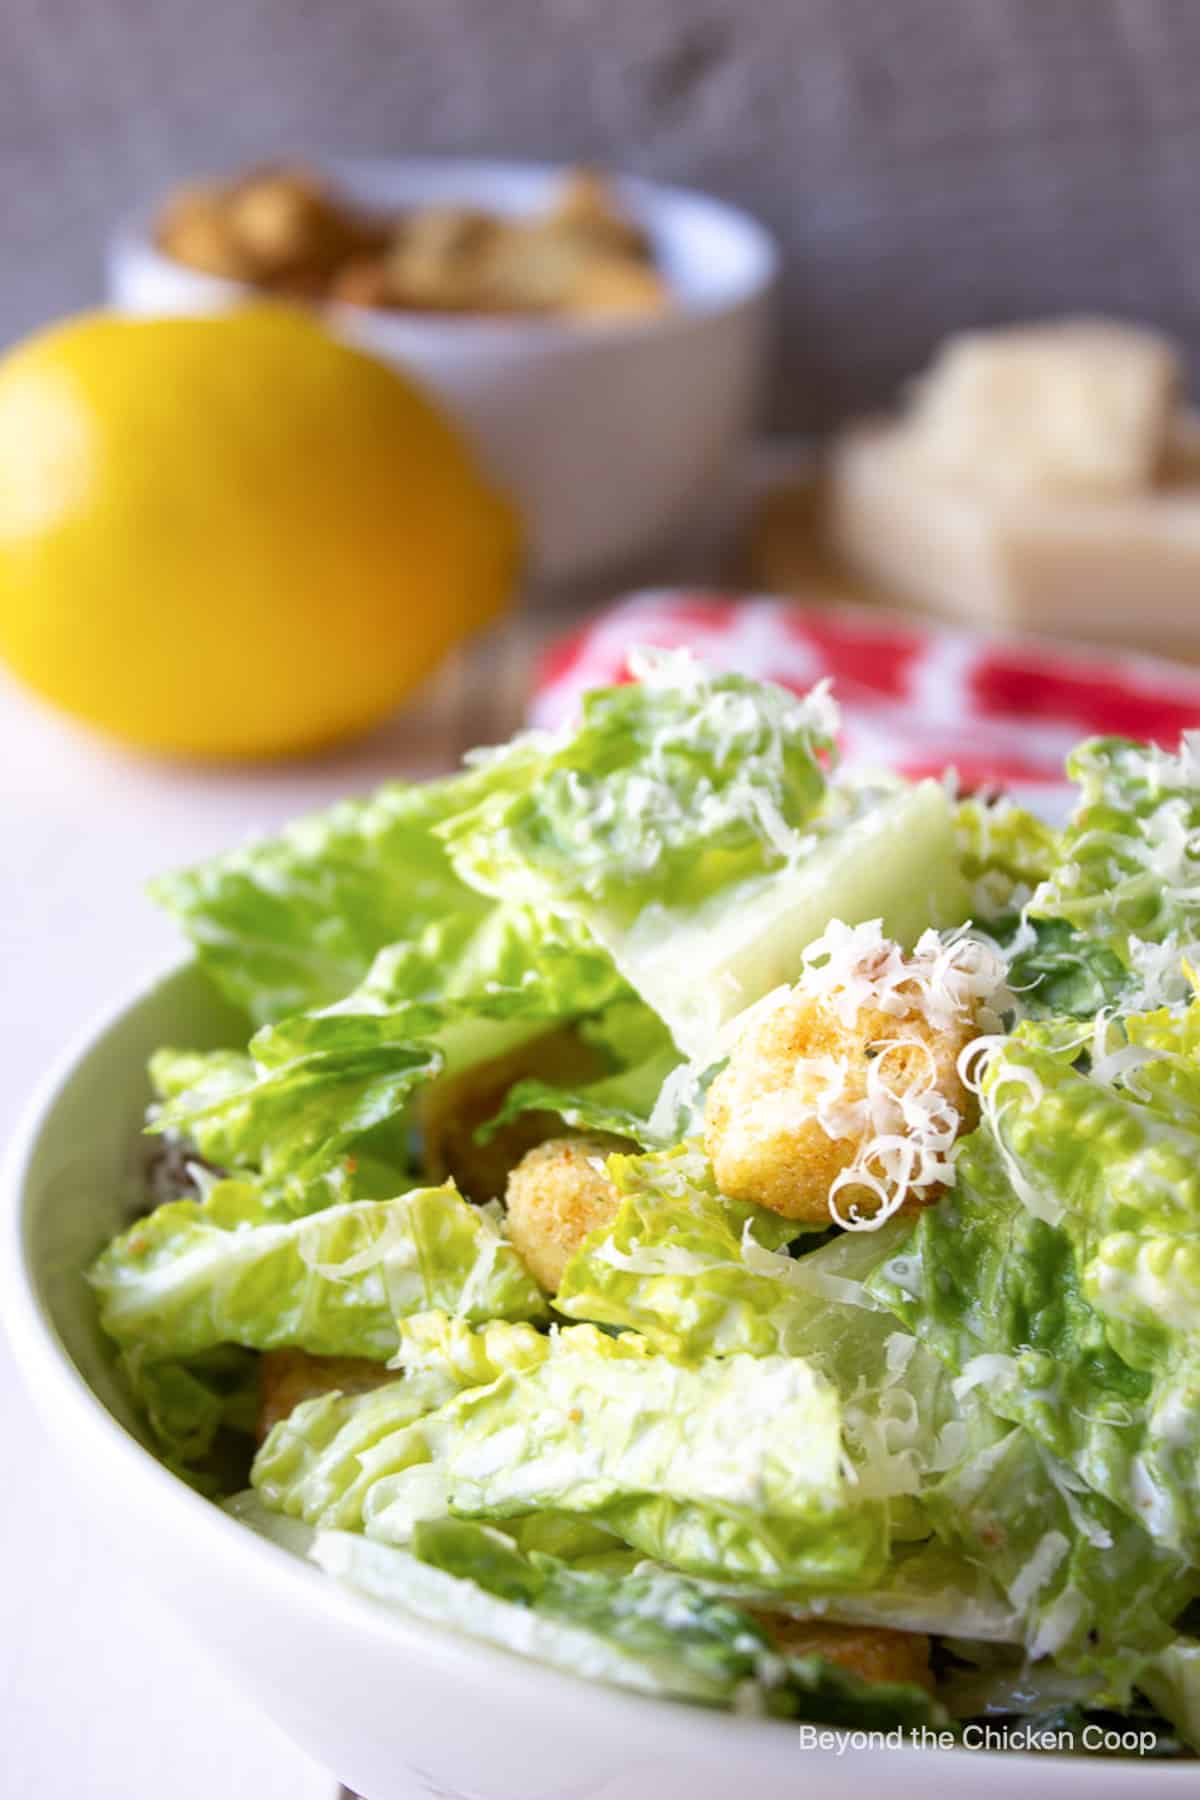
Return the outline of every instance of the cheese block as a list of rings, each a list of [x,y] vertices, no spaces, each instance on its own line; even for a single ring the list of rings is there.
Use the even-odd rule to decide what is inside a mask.
[[[1185,417],[1177,423],[1167,444],[1157,486],[1106,500],[993,490],[949,478],[935,478],[904,423],[874,422],[851,428],[837,441],[832,454],[829,528],[834,547],[856,576],[943,616],[981,624],[1132,644],[1169,654],[1200,650],[1200,421]]]
[[[1126,495],[1151,485],[1160,466],[1180,375],[1171,343],[1154,333],[1112,321],[1077,319],[1017,328],[966,333],[949,339],[916,389],[909,418],[913,448],[934,475],[991,491],[1099,498]]]

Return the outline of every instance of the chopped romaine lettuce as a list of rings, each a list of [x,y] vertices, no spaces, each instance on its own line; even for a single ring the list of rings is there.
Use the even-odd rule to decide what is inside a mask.
[[[607,1573],[577,1569],[542,1552],[526,1553],[504,1531],[469,1520],[445,1518],[418,1523],[413,1534],[412,1551],[422,1562],[477,1585],[491,1594],[593,1632],[626,1650],[661,1660],[668,1665],[676,1660],[717,1693],[728,1690],[737,1679],[752,1675],[768,1648],[765,1634],[747,1615],[727,1602],[709,1595],[694,1581],[650,1566],[615,1578]]]
[[[646,1565],[635,1571],[586,1570],[547,1553],[524,1550],[511,1533],[477,1523],[446,1519],[419,1525],[408,1550],[339,1530],[313,1530],[264,1508],[254,1495],[238,1495],[228,1508],[247,1525],[400,1614],[459,1632],[570,1673],[656,1695],[781,1717],[798,1717],[851,1729],[906,1732],[948,1726],[948,1715],[921,1687],[868,1681],[817,1657],[785,1657],[774,1651],[762,1626],[749,1614],[686,1577]]]
[[[1180,1636],[1143,1667],[1137,1682],[1146,1695],[1193,1749],[1200,1750],[1200,1641]]]
[[[464,1315],[433,1309],[397,1319],[398,1346],[390,1364],[409,1373],[432,1373],[442,1375],[450,1385],[448,1392],[491,1383],[507,1370],[534,1367],[550,1352],[551,1340],[527,1321],[510,1322],[495,1318],[475,1329]]]
[[[365,984],[336,1007],[265,1027],[252,1039],[248,1059],[218,1052],[213,1059],[193,1058],[195,1086],[179,1088],[157,1111],[151,1129],[181,1132],[216,1162],[257,1167],[275,1179],[318,1174],[348,1148],[359,1153],[367,1143],[398,1161],[406,1155],[406,1123],[414,1097],[441,1077],[451,1078],[530,1044],[572,1012],[557,1014],[557,1001],[539,988],[536,978],[515,988],[490,987],[472,1000],[456,999],[443,1003],[395,1001],[387,992],[387,952]],[[604,997],[598,992],[579,995],[581,1006]]]
[[[364,979],[377,953],[388,945],[402,946],[412,960],[410,998],[440,996],[463,960],[477,954],[476,936],[495,910],[456,876],[434,828],[457,810],[473,803],[479,777],[471,774],[415,786],[388,784],[369,799],[344,802],[326,812],[296,821],[277,838],[254,843],[154,882],[153,896],[179,919],[203,963],[226,992],[259,1023],[335,1002]],[[532,766],[528,749],[512,749],[509,778],[517,784],[520,765]]]
[[[174,1054],[174,1066],[155,1069],[164,1103],[155,1124],[184,1134],[204,1156],[224,1167],[250,1165],[282,1178],[298,1171],[309,1175],[367,1134],[391,1130],[390,1157],[402,1161],[406,1111],[419,1086],[502,1054],[561,1021],[589,1017],[618,1002],[634,1004],[611,959],[578,920],[519,902],[497,904],[458,879],[434,828],[479,796],[481,772],[422,788],[394,787],[296,825],[276,840],[250,847],[159,884],[159,896],[181,915],[207,967],[262,1025],[246,1053]],[[519,785],[538,760],[531,741],[507,752],[508,780]]]
[[[678,1142],[679,1133],[660,1125],[657,1108],[664,1084],[680,1067],[678,1053],[667,1043],[639,1063],[582,1086],[568,1089],[536,1078],[525,1078],[513,1084],[497,1114],[480,1129],[480,1138],[486,1142],[499,1128],[529,1112],[550,1112],[575,1130],[604,1132],[626,1137],[644,1146]]]
[[[939,783],[925,782],[907,790],[848,794],[841,806],[830,805],[797,842],[793,859],[768,872],[719,889],[693,903],[658,903],[645,907],[627,927],[582,902],[580,912],[632,985],[669,1026],[680,1049],[697,1063],[712,1062],[722,1026],[776,987],[797,979],[802,953],[835,918],[852,924],[879,917],[887,935],[909,945],[929,926],[952,926],[967,918],[970,900],[954,860],[951,814],[945,791]]]
[[[308,1523],[362,1530],[369,1506],[378,1506],[389,1491],[389,1480],[401,1471],[432,1462],[432,1448],[422,1426],[425,1419],[465,1387],[494,1383],[507,1369],[523,1370],[535,1367],[549,1354],[551,1340],[525,1323],[491,1322],[478,1332],[466,1330],[440,1313],[434,1313],[398,1323],[399,1346],[394,1361],[407,1372],[384,1386],[360,1395],[327,1394],[301,1404],[271,1431],[255,1459],[252,1480],[267,1506]],[[442,1502],[435,1480],[431,1490],[435,1512]]]
[[[1024,1621],[1010,1600],[980,1563],[934,1539],[917,1544],[899,1544],[877,1581],[869,1587],[828,1592],[804,1591],[766,1593],[735,1586],[719,1590],[756,1607],[774,1609],[798,1618],[818,1617],[837,1622],[969,1639],[998,1644],[1020,1644]]]
[[[865,1279],[909,1231],[901,1219],[870,1235],[844,1234],[796,1258],[780,1252],[798,1226],[762,1208],[731,1201],[717,1191],[708,1163],[694,1148],[659,1155],[609,1158],[608,1169],[621,1195],[621,1207],[612,1222],[591,1234],[568,1265],[553,1305],[565,1316],[638,1331],[657,1349],[674,1356],[783,1355],[804,1358],[834,1385],[842,1401],[845,1446],[859,1495],[888,1503],[893,1535],[917,1538],[927,1531],[918,1500],[924,1484],[946,1461],[943,1435],[956,1413],[942,1366],[865,1290]]]
[[[1028,918],[1013,938],[1010,984],[1028,1016],[1089,1019],[1103,1008],[1114,1007],[1129,989],[1129,969],[1108,945],[1090,939],[1062,919]]]
[[[1171,933],[1189,942],[1200,922],[1200,737],[1188,733],[1175,757],[1149,745],[1114,737],[1092,739],[1080,746],[1068,760],[1068,774],[1081,785],[1081,799],[1064,835],[1060,860],[1035,895],[1031,912],[1041,918],[1062,918],[1089,936],[1126,954],[1131,937],[1160,943]]]
[[[400,939],[413,940],[449,917],[467,935],[486,916],[487,904],[458,881],[432,828],[454,804],[458,783],[449,780],[418,787],[391,785],[367,800],[343,802],[326,813],[297,821],[276,839],[252,844],[190,869],[157,879],[153,896],[179,919],[204,963],[224,990],[259,1022],[331,1003],[358,984],[381,948]]]
[[[590,1518],[636,1549],[687,1572],[774,1586],[865,1585],[887,1557],[887,1507],[858,1496],[844,1466],[838,1397],[827,1381],[799,1358],[734,1356],[695,1365],[654,1355],[635,1337],[610,1338],[588,1326],[574,1326],[546,1340],[549,1352],[531,1366],[507,1369],[488,1385],[470,1387],[414,1427],[408,1380],[361,1398],[335,1397],[303,1405],[269,1437],[256,1463],[254,1480],[271,1504],[316,1524],[361,1524],[369,1536],[405,1544],[419,1519],[446,1513],[500,1520],[547,1508]],[[388,1427],[389,1396],[394,1396],[399,1425]],[[410,1381],[442,1379],[425,1366]],[[335,1474],[345,1471],[345,1492],[339,1491]]]
[[[183,1135],[208,1160],[223,1167],[255,1169],[278,1184],[297,1176],[303,1184],[319,1178],[343,1152],[402,1114],[415,1090],[440,1072],[445,1063],[437,1044],[417,1038],[405,1043],[313,1052],[273,1066],[223,1052],[185,1058],[195,1085],[181,1086],[154,1111],[149,1130]],[[398,1161],[404,1154],[401,1140],[385,1146]],[[161,1059],[155,1073],[163,1081]]]
[[[1033,1011],[1070,1011],[1083,1017],[1114,1003],[1131,1013],[1184,1001],[1189,995],[1187,965],[1200,951],[1200,739],[1187,733],[1176,756],[1123,738],[1095,738],[1081,745],[1068,760],[1068,772],[1081,785],[1080,801],[1063,835],[1057,860],[1036,889],[1025,912],[1032,944],[1022,945],[1013,980],[1026,988]]]
[[[707,1682],[716,1698],[732,1699],[746,1682],[759,1687],[761,1710],[774,1716],[802,1716],[820,1721],[902,1726],[931,1722],[940,1712],[921,1688],[907,1684],[868,1683],[816,1657],[787,1657],[772,1649],[768,1635],[755,1618],[691,1580],[649,1565],[618,1574],[573,1568],[543,1553],[523,1554],[503,1531],[473,1522],[447,1518],[417,1525],[411,1549],[421,1561],[476,1584],[488,1593],[590,1631],[624,1651],[655,1660],[669,1682],[672,1672],[695,1683]]]
[[[787,1349],[788,1325],[803,1318],[804,1304],[772,1261],[765,1274],[746,1258],[746,1244],[775,1252],[799,1233],[796,1224],[758,1207],[726,1199],[717,1190],[708,1161],[698,1150],[681,1148],[658,1155],[609,1158],[607,1168],[622,1201],[610,1224],[591,1234],[567,1266],[554,1306],[567,1317],[639,1331],[654,1348],[676,1357],[734,1353],[767,1354]],[[778,1267],[794,1268],[785,1258]]]
[[[157,1360],[135,1343],[126,1348],[120,1359],[122,1371],[136,1397],[165,1460],[190,1479],[211,1453],[221,1431],[230,1431],[247,1438],[253,1433],[258,1401],[257,1358],[242,1347],[225,1345],[185,1360]]]
[[[486,894],[543,905],[587,899],[627,926],[650,904],[696,905],[719,888],[777,867],[794,851],[797,831],[817,812],[826,788],[820,758],[832,754],[836,712],[823,691],[801,700],[786,690],[733,675],[710,676],[689,658],[670,657],[648,664],[640,682],[589,693],[578,728],[547,747],[535,781],[526,779],[524,741],[489,755],[475,773],[483,792],[474,810],[457,812],[439,828],[457,871]]]
[[[1096,1374],[1080,1371],[1082,1418],[1061,1420],[1074,1439],[1098,1437],[1103,1417],[1114,1449],[1087,1478],[1167,1543],[1200,1550],[1200,1311],[1200,1181],[1196,1119],[1200,1093],[1193,1045],[1200,1008],[1183,1015],[1158,1014],[1126,1020],[1112,1049],[1112,1032],[1099,1031],[1088,1074],[1036,1045],[1012,1038],[991,1059],[985,1081],[985,1103],[1017,1200],[1057,1227],[1073,1261],[1080,1305],[1087,1308],[1106,1347],[1107,1393],[1098,1393]]]
[[[940,783],[926,782],[907,790],[847,795],[842,805],[830,805],[799,840],[792,859],[769,872],[717,890],[690,906],[664,903],[646,907],[629,926],[613,923],[585,903],[580,911],[634,987],[669,1026],[681,1051],[698,1064],[710,1063],[719,1050],[721,1028],[751,1004],[800,973],[802,953],[835,918],[853,924],[879,916],[887,934],[908,945],[929,925],[950,926],[966,918],[970,901],[954,860],[949,802]]]
[[[318,1531],[311,1556],[328,1573],[384,1603],[434,1625],[451,1628],[553,1667],[646,1693],[714,1704],[730,1699],[731,1683],[716,1669],[710,1671],[702,1654],[689,1656],[676,1644],[645,1649],[650,1631],[642,1633],[642,1645],[627,1647],[602,1629],[621,1616],[619,1599],[626,1577],[610,1585],[612,1603],[605,1618],[593,1592],[585,1617],[577,1622],[563,1616],[563,1605],[548,1613],[525,1600],[491,1593],[484,1581],[450,1572],[408,1551],[350,1533]],[[487,1574],[495,1564],[480,1557],[476,1572]],[[563,1600],[560,1586],[554,1597]]]
[[[1152,1354],[1149,1332],[1141,1335],[1135,1360],[1125,1360],[1136,1340],[1124,1326],[1116,1331],[1090,1299],[1083,1270],[1066,1229],[1038,1217],[1017,1197],[1000,1151],[986,1131],[979,1132],[959,1160],[956,1191],[923,1216],[910,1244],[890,1259],[867,1285],[890,1304],[908,1328],[948,1363],[965,1387],[980,1386],[998,1416],[1023,1425],[1092,1489],[1177,1553],[1193,1555],[1200,1540],[1200,1511],[1196,1497],[1196,1439],[1184,1425],[1197,1398],[1187,1359],[1178,1368],[1164,1346]]]
[[[1109,1698],[1124,1702],[1148,1655],[1162,1648],[1173,1636],[1173,1623],[1191,1588],[1186,1560],[1155,1543],[1144,1529],[1126,1518],[1024,1430],[999,1420],[979,1393],[968,1402],[967,1449],[958,1463],[924,1497],[924,1504],[943,1540],[983,1568],[1005,1593],[1021,1621],[1021,1639],[1034,1662],[1050,1655],[1063,1667],[1102,1678]]]
[[[390,1201],[348,1202],[296,1219],[282,1219],[264,1206],[254,1183],[228,1178],[215,1182],[203,1201],[171,1201],[134,1225],[104,1250],[89,1274],[104,1330],[119,1346],[136,1348],[143,1360],[178,1360],[228,1343],[257,1348],[297,1347],[313,1354],[389,1359],[398,1347],[396,1319],[436,1307],[474,1321],[544,1317],[544,1299],[489,1211],[468,1206],[451,1188],[415,1190]]]
[[[955,841],[961,869],[971,887],[973,919],[982,926],[999,917],[1018,911],[1039,885],[1051,875],[1059,848],[1060,834],[1042,820],[1004,797],[990,800],[973,797],[960,801],[954,811]]]
[[[931,923],[951,925],[966,917],[968,894],[955,859],[951,813],[944,790],[936,783],[886,790],[827,790],[819,759],[829,753],[833,719],[823,694],[801,701],[781,690],[733,676],[706,678],[691,664],[672,661],[649,670],[640,684],[590,694],[579,729],[552,751],[538,780],[510,782],[502,753],[484,765],[492,788],[473,811],[458,812],[439,828],[462,877],[505,902],[521,900],[569,914],[607,948],[629,983],[665,1022],[683,1054],[707,1057],[721,1022],[795,974],[801,952],[835,916],[854,922],[882,914],[891,933],[910,940]]]

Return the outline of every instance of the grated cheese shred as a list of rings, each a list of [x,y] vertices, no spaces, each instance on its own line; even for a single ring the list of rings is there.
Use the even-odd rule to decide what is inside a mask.
[[[999,1034],[1001,1010],[1012,1002],[1005,983],[1005,964],[993,945],[962,930],[946,934],[926,930],[910,955],[884,935],[880,919],[851,927],[837,920],[803,954],[804,973],[794,992],[816,1000],[849,1031],[856,1027],[864,1008],[925,1027],[872,1043],[864,1096],[850,1096],[846,1060],[830,1055],[798,1059],[789,1103],[803,1107],[830,1139],[859,1139],[855,1157],[829,1186],[829,1210],[834,1222],[848,1230],[877,1230],[911,1198],[923,1198],[952,1179],[954,1147],[964,1121],[960,1108],[938,1085],[938,1064],[925,1032],[936,1036],[978,1027],[958,1062]],[[859,1199],[841,1198],[865,1191],[875,1197],[875,1210],[864,1216]]]

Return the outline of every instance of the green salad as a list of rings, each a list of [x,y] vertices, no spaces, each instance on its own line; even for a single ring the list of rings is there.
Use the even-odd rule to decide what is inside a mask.
[[[100,1321],[162,1459],[256,1530],[399,1613],[577,1674],[679,1700],[837,1727],[1024,1744],[1186,1757],[1200,1744],[1200,984],[1200,753],[1094,739],[1069,760],[1078,802],[1060,831],[1000,798],[956,799],[952,784],[838,775],[835,705],[661,654],[641,658],[636,682],[588,695],[578,725],[474,754],[459,775],[423,786],[392,785],[156,885],[211,979],[247,1016],[240,1044],[163,1046],[152,1059],[147,1205],[89,1270]]]

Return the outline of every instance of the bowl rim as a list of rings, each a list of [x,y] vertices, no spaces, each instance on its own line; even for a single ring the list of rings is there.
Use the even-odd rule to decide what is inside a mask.
[[[188,284],[196,295],[216,302],[240,301],[297,305],[366,334],[376,331],[444,334],[445,343],[549,348],[568,345],[633,341],[676,333],[688,325],[734,313],[769,294],[778,279],[782,261],[779,243],[767,227],[749,211],[702,190],[605,168],[614,185],[649,213],[701,209],[737,246],[744,266],[725,292],[708,297],[673,290],[672,303],[660,312],[576,319],[516,314],[479,314],[382,308],[339,302],[309,302],[259,288],[250,283],[194,269],[159,249],[152,227],[165,195],[144,203],[120,220],[108,239],[109,270],[134,259],[164,277]],[[352,194],[355,186],[402,171],[414,178],[435,180],[459,173],[486,181],[549,182],[565,177],[578,163],[463,156],[354,156],[318,151],[303,159]],[[224,178],[220,169],[198,180]]]
[[[162,964],[128,996],[99,1010],[50,1065],[24,1106],[0,1166],[0,1320],[36,1412],[64,1420],[71,1477],[84,1456],[116,1474],[119,1487],[142,1517],[169,1510],[178,1530],[190,1529],[207,1555],[239,1564],[247,1581],[267,1581],[295,1606],[336,1621],[345,1630],[437,1663],[440,1673],[479,1682],[504,1701],[554,1706],[559,1716],[587,1716],[592,1727],[606,1716],[631,1751],[652,1740],[655,1753],[750,1755],[769,1747],[793,1758],[800,1752],[796,1722],[746,1715],[624,1689],[554,1667],[374,1600],[264,1537],[173,1474],[114,1417],[71,1358],[41,1297],[30,1245],[32,1210],[29,1182],[32,1160],[67,1086],[136,1010],[173,983],[208,977],[194,957]],[[806,1748],[825,1768],[836,1762],[864,1770],[884,1754],[902,1754],[906,1771],[1012,1770],[1014,1786],[1030,1764],[1026,1752],[908,1747],[886,1752],[849,1746],[843,1751]],[[1035,1764],[1046,1780],[1085,1775],[1090,1792],[1124,1800],[1132,1758],[1093,1758],[1038,1752]],[[1195,1784],[1195,1763],[1153,1766],[1161,1794],[1166,1782]]]

